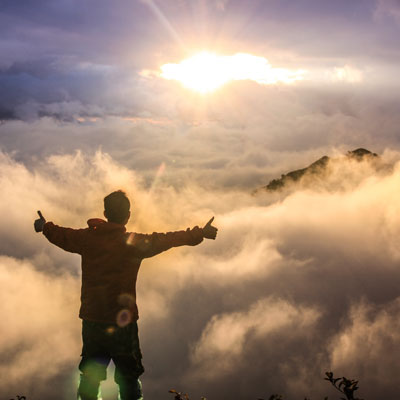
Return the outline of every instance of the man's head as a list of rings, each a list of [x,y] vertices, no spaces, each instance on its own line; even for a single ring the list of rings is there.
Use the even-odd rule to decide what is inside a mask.
[[[113,192],[104,198],[104,215],[110,223],[111,222],[125,225],[128,221],[130,217],[130,202],[126,195],[123,191],[119,190],[114,192]]]

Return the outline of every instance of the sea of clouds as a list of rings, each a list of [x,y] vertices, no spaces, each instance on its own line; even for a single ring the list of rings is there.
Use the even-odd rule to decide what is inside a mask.
[[[102,198],[115,189],[124,189],[132,201],[132,217],[127,230],[146,232],[175,230],[206,223],[213,214],[219,231],[216,241],[206,241],[198,246],[179,248],[143,261],[138,280],[139,329],[146,371],[142,382],[148,400],[168,398],[167,390],[172,388],[189,393],[194,398],[250,400],[281,392],[288,399],[334,395],[333,390],[322,380],[326,371],[360,380],[360,395],[368,399],[396,399],[398,392],[400,295],[399,244],[400,237],[399,190],[400,165],[395,162],[399,154],[387,151],[382,157],[394,165],[383,173],[375,173],[367,162],[345,160],[325,177],[322,185],[289,188],[282,193],[252,195],[251,191],[221,188],[207,189],[189,180],[178,189],[158,177],[151,186],[136,172],[120,164],[103,151],[90,155],[79,152],[45,157],[30,167],[3,152],[0,157],[0,184],[5,195],[1,197],[0,262],[2,335],[0,341],[1,398],[24,395],[30,399],[69,398],[74,395],[81,343],[79,318],[80,261],[78,256],[64,252],[48,243],[42,235],[33,231],[33,221],[39,208],[47,219],[64,226],[84,227],[89,217],[102,217]],[[103,399],[116,399],[116,393],[110,372]]]

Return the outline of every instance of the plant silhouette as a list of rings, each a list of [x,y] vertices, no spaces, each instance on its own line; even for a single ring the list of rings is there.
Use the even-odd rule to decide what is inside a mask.
[[[364,399],[354,397],[354,393],[358,388],[358,381],[354,380],[351,380],[344,377],[340,378],[334,378],[333,373],[331,372],[326,372],[326,376],[325,380],[329,381],[335,388],[346,396],[346,398],[341,397],[341,400],[362,400]]]
[[[332,384],[339,392],[343,393],[347,397],[341,397],[340,400],[365,400],[363,399],[354,397],[354,393],[358,388],[358,381],[345,378],[347,377],[334,378],[333,372],[325,372],[326,377],[324,379]],[[169,392],[175,395],[174,400],[190,400],[189,395],[179,392],[174,389],[170,389]],[[278,394],[272,394],[267,400],[284,400],[283,396]],[[201,397],[201,400],[208,400],[204,397]],[[328,400],[327,395],[323,400]],[[306,397],[304,400],[312,400]],[[261,398],[256,399],[259,400],[266,400]]]

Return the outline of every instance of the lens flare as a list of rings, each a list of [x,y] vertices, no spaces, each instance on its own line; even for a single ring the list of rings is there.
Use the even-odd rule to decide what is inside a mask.
[[[123,309],[118,312],[116,320],[117,325],[122,328],[126,326],[131,322],[132,322],[132,317],[131,312],[127,309]]]

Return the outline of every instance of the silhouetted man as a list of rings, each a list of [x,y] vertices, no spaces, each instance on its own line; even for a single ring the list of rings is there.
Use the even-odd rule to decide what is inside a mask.
[[[82,333],[83,347],[79,367],[81,374],[78,395],[83,400],[97,400],[100,382],[106,379],[106,370],[111,358],[115,365],[115,382],[119,385],[121,400],[137,400],[143,398],[139,377],[144,371],[139,343],[137,322],[138,312],[136,301],[136,283],[138,271],[142,260],[160,253],[173,247],[184,245],[196,245],[202,242],[203,238],[216,239],[217,229],[211,225],[213,218],[202,228],[196,227],[182,231],[149,234],[127,233],[125,227],[130,217],[130,202],[123,191],[115,191],[104,198],[104,215],[108,221],[100,219],[88,219],[88,229],[74,229],[57,226],[51,222],[47,222],[39,211],[40,218],[35,221],[34,225],[36,232],[42,232],[50,242],[69,252],[81,254],[82,260],[82,277],[80,317],[82,321]]]

